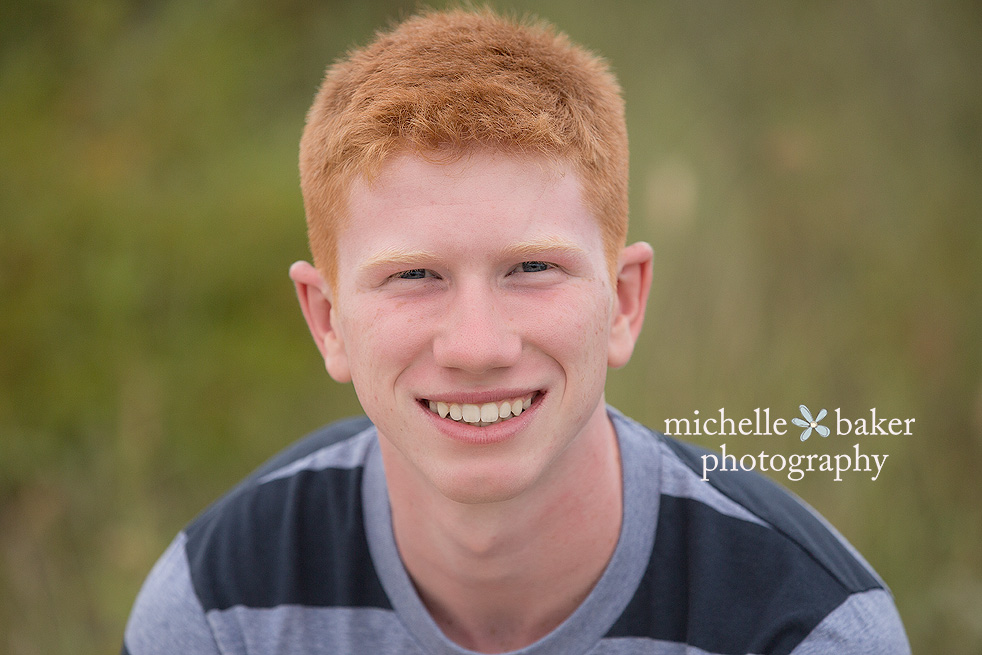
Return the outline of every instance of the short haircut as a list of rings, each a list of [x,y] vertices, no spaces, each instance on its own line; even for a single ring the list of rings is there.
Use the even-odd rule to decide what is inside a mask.
[[[606,258],[612,277],[616,275],[617,258],[626,240],[628,217],[628,145],[621,88],[605,62],[544,22],[503,17],[487,9],[431,11],[410,18],[331,65],[309,111],[300,146],[300,172],[311,252],[318,270],[333,288],[337,274],[337,236],[346,224],[351,183],[359,176],[371,181],[390,156],[407,152],[454,159],[478,148],[546,158],[569,165],[580,178],[584,199],[601,227]]]

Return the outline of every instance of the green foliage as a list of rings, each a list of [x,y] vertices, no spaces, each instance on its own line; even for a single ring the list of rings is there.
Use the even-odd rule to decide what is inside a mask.
[[[413,11],[413,2],[99,1],[69,3],[14,1],[0,7],[0,596],[0,653],[114,653],[138,585],[174,533],[204,506],[266,458],[317,425],[359,410],[354,394],[327,379],[304,327],[285,270],[307,253],[295,161],[304,114],[327,63],[376,29]],[[536,12],[610,59],[625,88],[632,145],[632,236],[652,242],[657,254],[646,332],[631,365],[610,377],[608,400],[655,427],[697,409],[743,416],[762,406],[795,415],[797,404],[917,418],[915,435],[889,440],[890,461],[879,481],[807,479],[789,485],[833,521],[892,585],[916,652],[975,653],[982,645],[982,522],[977,474],[982,462],[982,184],[982,15],[972,2],[756,3],[629,1],[609,4],[543,0],[491,4]],[[729,442],[749,453],[758,444]]]

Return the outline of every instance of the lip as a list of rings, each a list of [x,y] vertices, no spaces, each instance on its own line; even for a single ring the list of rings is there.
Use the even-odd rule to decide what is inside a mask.
[[[491,402],[502,402],[516,398],[520,398],[534,394],[543,394],[543,390],[536,388],[528,388],[522,389],[511,388],[507,389],[497,389],[485,391],[478,391],[468,392],[456,391],[444,393],[437,393],[417,398],[418,401],[429,400],[439,402],[463,404],[483,404]]]
[[[439,431],[453,440],[470,445],[488,445],[507,441],[526,428],[536,413],[546,393],[540,390],[497,390],[488,392],[456,392],[433,397],[443,402],[476,404],[531,394],[535,394],[531,406],[517,416],[482,427],[441,417],[423,406],[422,397],[415,402],[418,408]]]

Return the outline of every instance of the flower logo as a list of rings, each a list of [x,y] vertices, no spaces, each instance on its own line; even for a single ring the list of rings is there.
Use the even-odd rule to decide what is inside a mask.
[[[800,440],[804,441],[808,439],[813,429],[819,433],[823,438],[829,436],[830,432],[829,428],[818,423],[827,415],[826,409],[821,409],[817,416],[813,419],[808,407],[802,404],[799,408],[804,420],[800,418],[796,417],[791,420],[794,425],[805,428],[801,434]]]

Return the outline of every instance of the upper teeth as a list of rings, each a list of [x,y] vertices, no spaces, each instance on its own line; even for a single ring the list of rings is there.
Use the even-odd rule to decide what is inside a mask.
[[[485,403],[480,405],[463,403],[447,403],[439,401],[428,401],[429,409],[443,418],[449,418],[456,421],[482,426],[505,420],[513,416],[517,416],[530,407],[534,393],[527,396],[502,401]]]

